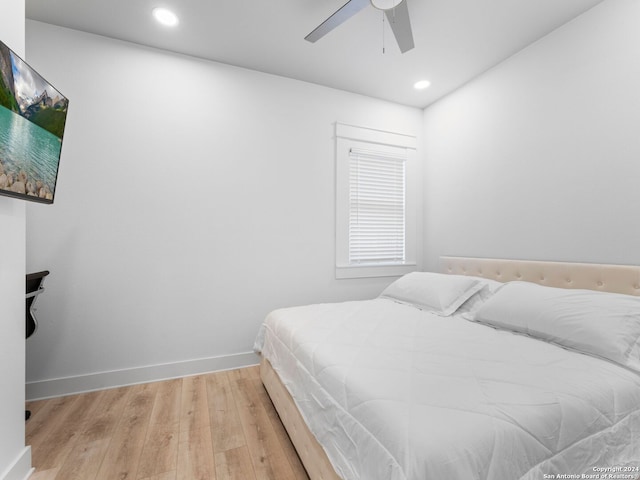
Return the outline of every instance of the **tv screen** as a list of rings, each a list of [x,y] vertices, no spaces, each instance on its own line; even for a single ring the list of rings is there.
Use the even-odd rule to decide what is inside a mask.
[[[58,91],[3,43],[0,40],[0,194],[32,201],[47,203],[53,203],[55,194],[59,163],[69,101]]]

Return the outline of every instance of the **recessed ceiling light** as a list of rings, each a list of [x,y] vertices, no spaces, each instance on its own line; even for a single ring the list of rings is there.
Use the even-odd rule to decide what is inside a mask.
[[[174,26],[178,24],[178,17],[171,11],[165,8],[154,8],[152,12],[155,19],[160,23],[167,26]]]
[[[414,84],[414,88],[418,90],[422,90],[427,88],[430,86],[430,82],[427,80],[423,80],[419,81]]]

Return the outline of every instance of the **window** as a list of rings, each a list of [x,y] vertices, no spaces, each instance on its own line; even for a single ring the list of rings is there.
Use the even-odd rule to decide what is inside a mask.
[[[336,278],[347,278],[402,275],[416,269],[416,186],[417,177],[415,154],[415,137],[341,124],[336,125],[337,154],[336,251]]]
[[[349,264],[396,264],[405,262],[405,197],[406,153],[400,150],[396,156],[382,151],[351,148],[349,152],[349,232],[348,236]]]

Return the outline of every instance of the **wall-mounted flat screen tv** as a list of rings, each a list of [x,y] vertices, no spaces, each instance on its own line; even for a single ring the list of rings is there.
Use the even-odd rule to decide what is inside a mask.
[[[42,203],[53,203],[55,194],[62,143],[68,108],[68,99],[57,90],[2,42],[0,40],[0,194]]]

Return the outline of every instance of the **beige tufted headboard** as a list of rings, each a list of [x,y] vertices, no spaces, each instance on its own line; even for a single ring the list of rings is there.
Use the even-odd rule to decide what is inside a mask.
[[[526,281],[554,287],[596,290],[640,296],[640,266],[575,263],[500,259],[457,257],[440,257],[440,271],[444,273],[478,276],[505,282],[510,281]]]

